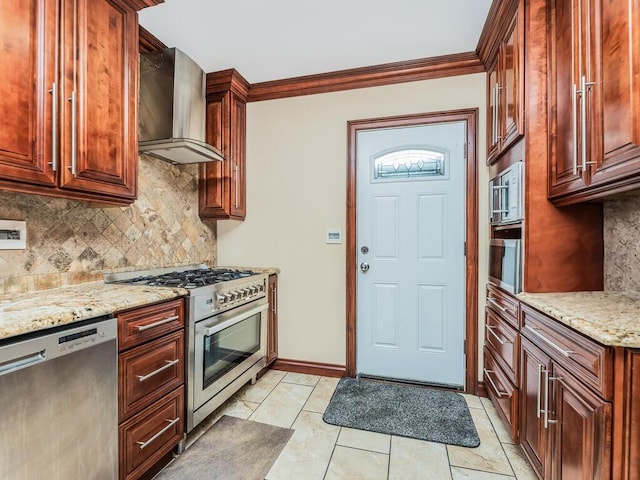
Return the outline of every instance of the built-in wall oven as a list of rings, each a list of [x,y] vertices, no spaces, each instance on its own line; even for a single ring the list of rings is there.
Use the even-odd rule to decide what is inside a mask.
[[[491,239],[489,245],[489,281],[514,294],[521,292],[522,276],[522,269],[521,240],[517,239]]]
[[[187,401],[186,424],[188,433],[247,382],[255,380],[257,375],[266,365],[266,332],[268,320],[267,275],[247,270],[211,269],[204,266],[189,266],[176,269],[167,268],[149,271],[112,274],[105,277],[105,281],[150,286],[178,287],[187,289],[189,296],[187,306],[188,319],[187,346]]]

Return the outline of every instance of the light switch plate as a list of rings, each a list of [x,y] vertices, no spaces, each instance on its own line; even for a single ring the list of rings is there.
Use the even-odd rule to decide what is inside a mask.
[[[4,220],[0,220],[0,250],[26,250],[26,221]]]

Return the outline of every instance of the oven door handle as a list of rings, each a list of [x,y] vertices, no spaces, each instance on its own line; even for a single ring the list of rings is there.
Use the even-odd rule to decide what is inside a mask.
[[[245,312],[238,317],[233,317],[226,321],[220,323],[213,326],[204,328],[204,336],[211,336],[223,330],[248,318],[254,315],[259,313],[266,312],[268,308],[268,304],[264,304]]]

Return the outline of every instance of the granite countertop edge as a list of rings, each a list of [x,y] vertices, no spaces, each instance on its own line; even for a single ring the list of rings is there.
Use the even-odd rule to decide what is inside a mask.
[[[134,285],[110,284],[98,281],[15,295],[11,294],[0,296],[0,340],[102,316],[137,307],[187,295],[187,290],[180,288],[138,286]]]
[[[539,293],[521,293],[516,296],[519,300],[553,318],[563,324],[606,346],[617,347],[640,348],[640,292],[630,291],[601,291],[597,292]]]

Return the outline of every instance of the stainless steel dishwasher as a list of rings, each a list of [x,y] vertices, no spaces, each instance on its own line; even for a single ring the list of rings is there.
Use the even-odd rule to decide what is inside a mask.
[[[73,324],[70,328],[58,328],[20,337],[12,343],[9,338],[0,344],[0,478],[4,480],[115,480],[118,476],[117,360],[116,332],[118,320],[105,317]]]

